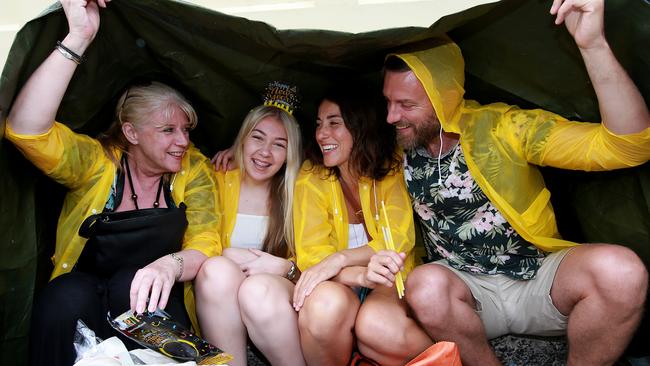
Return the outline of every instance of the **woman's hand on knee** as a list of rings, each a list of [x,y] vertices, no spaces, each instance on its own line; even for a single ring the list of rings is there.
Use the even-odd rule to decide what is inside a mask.
[[[341,259],[336,253],[327,257],[317,264],[308,269],[302,273],[294,288],[293,301],[293,307],[298,312],[303,305],[306,298],[310,295],[317,285],[334,277],[342,270]]]
[[[265,273],[273,274],[285,277],[291,267],[291,262],[284,258],[278,257],[257,249],[247,249],[250,253],[256,256],[256,258],[246,263],[241,264],[242,271],[248,276]]]
[[[172,288],[177,277],[178,267],[178,262],[169,255],[162,257],[136,272],[131,284],[130,295],[130,303],[131,309],[137,313],[141,313],[145,311],[153,312],[158,308],[165,309]]]

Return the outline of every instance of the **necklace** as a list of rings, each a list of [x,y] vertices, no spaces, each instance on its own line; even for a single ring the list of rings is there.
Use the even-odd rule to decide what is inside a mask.
[[[364,223],[363,211],[358,196],[354,194],[351,187],[342,179],[340,179],[341,186],[342,190],[346,203],[350,206],[351,210],[349,210],[356,218],[360,223]]]
[[[368,239],[370,236],[368,231],[363,213],[363,209],[360,202],[358,194],[356,196],[352,190],[349,186],[343,179],[339,179],[346,204],[347,205],[349,204],[352,210],[347,211],[352,213],[357,219],[358,223],[362,225],[365,234]]]
[[[128,178],[129,186],[131,190],[131,199],[133,200],[136,210],[139,210],[138,201],[138,197],[134,189],[132,178],[128,161],[128,158],[124,158],[124,162]],[[159,208],[159,200],[161,193],[163,185],[163,180],[161,175],[159,182],[155,200],[153,203],[153,208]]]

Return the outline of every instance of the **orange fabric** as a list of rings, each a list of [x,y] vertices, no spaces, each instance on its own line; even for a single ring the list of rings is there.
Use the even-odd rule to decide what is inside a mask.
[[[435,344],[426,349],[426,350],[407,363],[406,366],[462,366],[460,355],[458,347],[455,343],[442,341]]]

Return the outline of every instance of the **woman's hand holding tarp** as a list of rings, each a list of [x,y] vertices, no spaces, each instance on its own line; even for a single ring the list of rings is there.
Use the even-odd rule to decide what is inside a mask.
[[[111,0],[60,0],[68,22],[69,30],[69,34],[66,40],[73,40],[81,42],[78,46],[84,46],[84,49],[76,49],[77,44],[65,44],[71,49],[81,55],[87,46],[91,43],[99,29],[100,22],[99,7],[106,8],[106,4]]]
[[[99,28],[99,7],[106,7],[107,0],[88,1],[80,0],[62,0],[61,3],[69,23],[69,33],[49,56],[31,76],[16,98],[8,117],[9,125],[18,134],[35,135],[47,132],[53,125],[57,111],[70,81],[76,69],[78,62],[73,59],[66,50],[72,51],[77,56],[82,56],[94,38]],[[79,62],[84,58],[80,57]]]

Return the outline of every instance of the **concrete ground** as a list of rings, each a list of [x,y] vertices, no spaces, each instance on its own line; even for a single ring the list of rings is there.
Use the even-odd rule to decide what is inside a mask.
[[[491,340],[491,344],[504,366],[560,366],[566,364],[567,349],[565,339],[560,337],[558,338],[540,338],[512,336],[508,335]],[[255,352],[249,350],[248,355],[248,366],[265,366],[268,365],[259,358]]]

